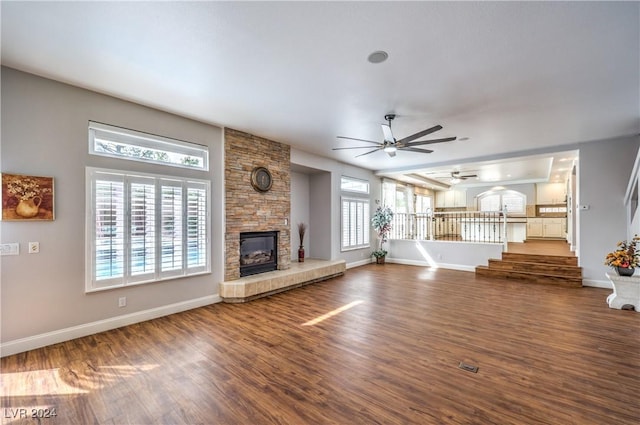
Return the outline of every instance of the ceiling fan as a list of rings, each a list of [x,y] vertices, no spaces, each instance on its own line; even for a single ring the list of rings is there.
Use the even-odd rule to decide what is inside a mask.
[[[439,179],[449,179],[449,183],[456,184],[460,182],[469,178],[476,178],[479,176],[476,174],[463,174],[459,171],[453,171],[449,173],[450,174],[437,172],[431,173],[426,174],[441,174],[438,176],[433,176],[434,178]]]
[[[384,118],[389,124],[381,124],[384,138],[382,143],[373,141],[349,137],[337,136],[338,138],[343,139],[354,140],[374,144],[375,148],[371,146],[361,146],[338,148],[331,149],[333,150],[362,149],[373,149],[360,155],[355,156],[358,157],[370,154],[381,150],[387,153],[390,157],[394,157],[399,150],[423,153],[431,153],[434,151],[427,149],[420,149],[415,147],[418,146],[447,142],[456,140],[456,137],[451,137],[422,141],[413,141],[440,130],[444,127],[438,125],[398,140],[394,138],[391,128],[391,122],[397,116],[394,114],[387,114]]]

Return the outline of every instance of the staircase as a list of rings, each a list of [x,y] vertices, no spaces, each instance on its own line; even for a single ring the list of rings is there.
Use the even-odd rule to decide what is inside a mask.
[[[568,287],[582,287],[582,269],[578,265],[578,257],[572,256],[531,254],[503,252],[501,260],[490,258],[488,266],[476,266],[476,276],[519,280],[525,283],[532,283],[556,285]]]

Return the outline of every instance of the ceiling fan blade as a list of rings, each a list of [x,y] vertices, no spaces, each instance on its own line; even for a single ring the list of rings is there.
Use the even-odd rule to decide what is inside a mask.
[[[337,138],[342,139],[354,140],[359,141],[376,144],[381,144],[378,142],[372,141],[364,139],[355,138],[342,136],[337,136]]]
[[[368,152],[358,155],[355,156],[356,158],[359,157],[373,153],[378,151],[382,149],[382,147],[380,148],[378,148]]]
[[[369,149],[373,148],[370,146],[359,146],[357,147],[346,147],[332,148],[332,150],[344,150],[357,149],[361,149],[365,148]],[[379,144],[377,144],[381,146],[383,145]]]
[[[450,137],[446,138],[424,141],[413,142],[409,143],[405,143],[404,146],[410,146],[408,147],[423,145],[440,143],[452,141],[456,140],[457,137]]]
[[[414,134],[397,141],[397,143],[407,143],[411,141],[427,135],[440,130],[444,127],[437,125],[433,127]]]
[[[475,174],[471,175],[466,175],[458,176],[461,178],[474,178],[479,176]]]
[[[390,125],[386,124],[381,124],[385,142],[394,143],[395,143],[395,140],[392,133]]]
[[[408,151],[424,153],[432,153],[433,151],[434,150],[422,149],[415,148],[409,147],[401,147],[403,148],[398,148],[404,151]]]

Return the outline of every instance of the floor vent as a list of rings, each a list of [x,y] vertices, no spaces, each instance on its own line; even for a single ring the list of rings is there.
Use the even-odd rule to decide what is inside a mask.
[[[459,366],[458,367],[463,370],[475,373],[477,373],[479,368],[476,366],[470,365],[463,362],[460,362]]]

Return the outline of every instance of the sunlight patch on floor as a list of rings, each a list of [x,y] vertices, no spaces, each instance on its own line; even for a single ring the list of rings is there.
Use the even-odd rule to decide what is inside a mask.
[[[55,368],[51,369],[1,374],[0,393],[6,397],[40,396],[51,395],[68,395],[87,394],[92,390],[99,389],[120,379],[125,379],[133,376],[160,367],[156,364],[144,364],[133,366],[126,365],[120,366],[102,366],[92,370],[86,370],[80,373],[66,369]]]
[[[312,326],[323,321],[360,304],[364,302],[363,300],[357,300],[350,303],[315,318],[302,324],[302,326]]]
[[[12,397],[42,395],[62,395],[85,394],[90,391],[68,384],[60,373],[60,369],[56,368],[55,369],[30,371],[13,373],[2,373],[1,391],[3,395]]]

